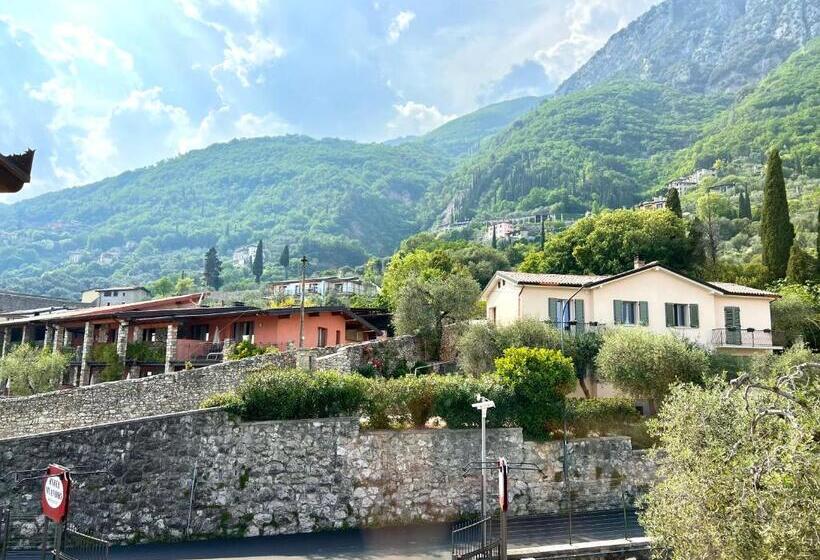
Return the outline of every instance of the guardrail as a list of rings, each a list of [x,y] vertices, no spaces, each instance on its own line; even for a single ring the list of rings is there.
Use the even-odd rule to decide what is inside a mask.
[[[757,348],[765,348],[782,347],[785,342],[785,337],[783,332],[766,329],[744,328],[717,328],[712,330],[712,337],[711,342],[713,346],[719,347],[723,346]]]

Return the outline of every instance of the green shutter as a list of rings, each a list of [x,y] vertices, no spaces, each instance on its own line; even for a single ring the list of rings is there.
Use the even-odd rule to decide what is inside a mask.
[[[613,300],[613,311],[614,321],[615,325],[623,323],[623,302],[620,300]]]
[[[689,326],[692,328],[699,328],[699,310],[697,304],[689,304]]]
[[[560,311],[558,308],[558,299],[554,298],[548,298],[548,318],[550,322],[557,323],[559,320],[560,315]]]
[[[724,307],[724,315],[726,331],[726,343],[733,345],[740,345],[742,341],[742,336],[740,330],[740,311],[739,307],[726,306],[728,307]]]
[[[584,306],[583,300],[576,299],[574,300],[575,310],[576,332],[583,332],[585,327]]]
[[[670,327],[674,326],[674,305],[671,303],[665,303],[665,307],[666,327]]]
[[[639,321],[640,325],[645,326],[649,325],[648,308],[648,302],[644,301],[639,301]]]

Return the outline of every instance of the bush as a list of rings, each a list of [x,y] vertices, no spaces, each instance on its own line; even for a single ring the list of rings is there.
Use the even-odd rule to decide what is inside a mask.
[[[593,398],[589,399],[570,399],[567,404],[568,412],[568,421],[571,430],[576,437],[585,437],[594,432],[600,435],[608,434],[622,434],[621,428],[629,424],[639,422],[640,416],[631,400],[620,398]]]
[[[367,379],[355,374],[344,374],[322,371],[308,372],[300,370],[279,370],[268,368],[251,374],[238,388],[237,393],[243,404],[243,417],[248,420],[275,420],[325,417],[360,414],[367,402],[368,384]]]
[[[274,346],[270,346],[264,347],[255,345],[254,343],[248,340],[242,340],[232,347],[228,355],[228,360],[237,360],[264,354],[273,353],[278,353],[279,349]]]
[[[392,424],[391,416],[394,416],[396,407],[395,396],[383,379],[379,378],[367,379],[368,385],[367,394],[365,399],[363,412],[367,417],[368,427],[372,429],[389,429]]]
[[[127,344],[126,355],[127,360],[131,360],[143,363],[164,363],[165,357],[165,348],[160,346],[146,342],[135,342]]]
[[[514,416],[512,412],[513,398],[511,387],[502,383],[499,377],[493,374],[489,374],[479,377],[469,377],[457,375],[441,377],[434,405],[434,415],[441,417],[447,424],[449,428],[455,429],[474,428],[480,426],[480,412],[470,406],[476,402],[476,395],[480,394],[495,402],[496,407],[489,411],[487,418],[487,427],[500,427],[508,425]]]
[[[104,363],[105,365],[100,374],[100,380],[104,382],[121,380],[123,378],[124,366],[117,352],[115,343],[106,343],[92,346],[90,354],[91,361]]]
[[[493,371],[495,359],[501,355],[498,331],[495,325],[483,321],[470,324],[457,340],[456,345],[458,357],[458,365],[465,374],[472,375],[478,375]]]
[[[575,371],[571,360],[558,351],[542,348],[515,347],[506,349],[503,356],[496,360],[496,370],[502,381],[510,384],[515,398],[517,423],[528,437],[545,437],[548,423],[561,416],[564,397],[574,388],[576,381]]]
[[[227,391],[229,392],[218,393],[211,395],[203,400],[200,404],[199,408],[203,409],[210,408],[225,407],[229,412],[242,415],[244,408],[242,399],[237,394],[235,391]]]
[[[441,385],[442,376],[434,375],[427,376],[407,376],[389,381],[386,384],[391,395],[395,395],[395,397],[402,406],[402,412],[406,412],[413,426],[418,428],[423,427],[433,414],[436,397]]]

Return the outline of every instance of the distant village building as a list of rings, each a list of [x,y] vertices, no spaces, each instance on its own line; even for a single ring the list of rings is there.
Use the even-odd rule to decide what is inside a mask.
[[[145,288],[140,286],[97,288],[86,290],[82,293],[81,301],[88,304],[99,307],[141,302],[150,299],[151,295],[149,291]]]
[[[502,222],[492,223],[487,226],[485,234],[486,239],[491,240],[495,230],[495,236],[497,240],[506,240],[510,239],[516,235],[518,231],[515,225],[509,221],[500,221]]]
[[[244,246],[235,250],[232,255],[232,262],[235,267],[239,268],[251,266],[256,255],[257,245],[252,245]]]
[[[701,180],[707,177],[713,177],[717,174],[714,170],[704,169],[703,168],[697,170],[689,175],[672,180],[666,184],[666,189],[673,188],[677,189],[680,195],[684,194],[688,191],[697,187]]]
[[[117,262],[122,254],[121,250],[117,248],[114,248],[99,254],[98,261],[99,264],[105,266],[113,264]]]
[[[642,202],[636,206],[637,209],[648,210],[656,210],[665,208],[666,201],[666,197],[658,196],[659,197],[654,197],[650,200],[647,200]]]
[[[378,287],[372,283],[355,276],[345,277],[329,276],[309,278],[305,279],[305,290],[307,295],[315,295],[325,297],[332,295],[344,297],[356,294],[368,296],[378,295]],[[301,296],[301,279],[290,280],[275,282],[268,284],[268,295],[274,297]]]
[[[76,250],[78,251],[73,251],[68,254],[68,262],[71,264],[78,264],[87,258],[88,254],[86,251],[80,250]]]

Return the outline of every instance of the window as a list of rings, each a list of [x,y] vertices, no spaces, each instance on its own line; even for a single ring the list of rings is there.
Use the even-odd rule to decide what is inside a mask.
[[[203,341],[208,339],[208,335],[209,329],[207,324],[200,325],[192,325],[190,328],[190,333],[191,339],[196,340],[201,340]]]
[[[310,283],[308,288],[308,292],[313,293],[317,293],[318,291],[318,283]]]
[[[341,332],[340,330],[336,330],[335,333],[335,345],[338,346],[341,344]]]
[[[644,301],[633,301],[613,300],[613,316],[615,324],[632,325],[641,325],[645,326],[649,324],[648,303]]]
[[[699,313],[697,304],[689,304],[665,303],[666,327],[691,328],[699,328]]]
[[[335,283],[335,291],[338,292],[342,292],[343,290],[343,286],[345,286],[341,283],[337,283],[336,285]]]
[[[325,347],[327,344],[327,329],[323,327],[318,327],[317,338],[317,347]]]
[[[245,322],[240,322],[235,324],[233,329],[234,339],[238,341],[244,339],[244,337],[251,337],[254,333],[254,321],[247,321]]]
[[[111,296],[111,292],[109,291],[104,291],[104,294],[102,294],[106,297],[110,297]]]

